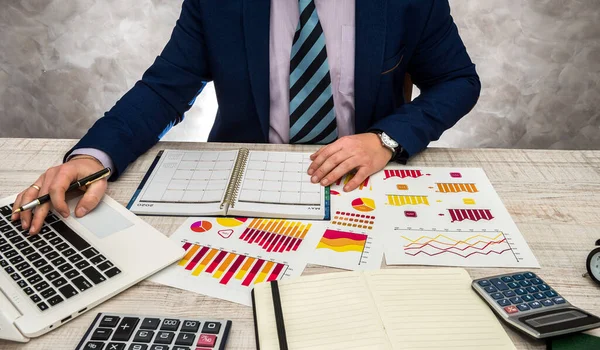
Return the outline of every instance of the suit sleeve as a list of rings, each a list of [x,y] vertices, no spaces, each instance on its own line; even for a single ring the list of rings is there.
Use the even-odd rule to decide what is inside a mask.
[[[479,78],[466,50],[451,16],[448,0],[432,0],[429,16],[414,54],[408,66],[408,72],[422,93],[413,101],[398,108],[395,113],[378,121],[371,129],[382,130],[403,146],[406,152],[411,156],[425,149],[430,142],[438,139],[444,131],[450,128],[473,108],[479,97],[481,86]]]
[[[82,139],[65,156],[65,160],[73,150],[83,148],[93,148],[108,154],[114,166],[111,180],[115,180],[126,168],[130,163],[157,143],[161,136],[173,126],[181,121],[185,112],[190,108],[195,98],[202,90],[206,83],[212,79],[208,64],[206,47],[201,22],[198,0],[184,0],[181,13],[167,45],[152,65],[144,74],[141,80],[118,101],[114,107],[98,120]]]

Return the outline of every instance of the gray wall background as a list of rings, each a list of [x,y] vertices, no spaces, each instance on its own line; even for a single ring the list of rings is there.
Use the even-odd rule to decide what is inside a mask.
[[[477,107],[456,126],[447,132],[435,145],[457,147],[498,147],[584,149],[600,149],[600,0],[450,0],[454,16],[470,54],[477,65],[483,84],[482,96]],[[159,53],[169,37],[180,10],[181,1],[164,0],[0,0],[0,137],[47,137],[78,138],[132,86]],[[211,127],[217,107],[213,88],[209,85],[180,125],[167,134],[166,139],[204,141]]]

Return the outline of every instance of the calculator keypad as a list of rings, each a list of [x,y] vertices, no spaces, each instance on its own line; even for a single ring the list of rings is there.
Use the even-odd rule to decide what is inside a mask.
[[[534,274],[530,272],[525,273],[509,275],[498,277],[478,280],[477,285],[481,287],[480,289],[487,293],[504,312],[511,315],[523,312],[566,303],[566,300],[548,286],[544,281]]]
[[[231,321],[223,320],[208,320],[150,317],[140,317],[127,315],[107,314],[99,314],[76,350],[130,350],[184,350],[207,349],[224,349],[226,339],[231,325]]]

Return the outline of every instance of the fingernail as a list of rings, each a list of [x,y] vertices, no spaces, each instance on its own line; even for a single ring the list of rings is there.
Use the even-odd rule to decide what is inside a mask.
[[[67,218],[69,215],[69,213],[67,212],[61,212],[61,216],[62,214],[63,218]]]
[[[15,221],[16,219],[16,214],[12,214],[11,217],[11,221]]]
[[[77,213],[76,213],[78,217],[82,217],[88,212],[86,208],[82,207],[81,207],[77,209]]]
[[[23,220],[22,219],[21,224],[22,228],[24,229],[28,229],[28,225],[27,221]]]
[[[344,186],[343,190],[345,191],[343,192],[349,192],[349,186]]]
[[[308,169],[308,175],[313,175],[314,171],[313,169]]]
[[[317,183],[318,181],[318,180],[317,176],[313,176],[311,179],[312,184],[313,183]]]
[[[323,186],[326,186],[328,183],[329,182],[325,179],[323,179],[320,184]]]
[[[35,225],[33,225],[31,226],[29,232],[30,230],[30,235],[32,231],[35,232],[36,232],[36,228]]]

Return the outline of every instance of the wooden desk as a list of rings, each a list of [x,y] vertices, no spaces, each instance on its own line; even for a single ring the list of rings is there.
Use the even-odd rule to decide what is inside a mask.
[[[542,269],[537,272],[571,302],[600,316],[600,288],[581,276],[585,269],[585,260],[596,239],[600,239],[600,151],[574,151],[429,149],[412,160],[413,165],[432,166],[483,167],[540,262]],[[142,282],[56,330],[25,344],[0,341],[0,348],[5,350],[28,349],[74,349],[97,312],[108,312],[189,317],[195,316],[233,319],[233,325],[228,344],[228,349],[255,349],[251,308],[228,302],[148,282]],[[0,139],[0,198],[16,193],[33,183],[44,170],[61,162],[64,154],[74,144],[74,140],[20,139]],[[108,194],[125,206],[160,148],[214,150],[240,147],[235,144],[182,143],[161,143],[132,164],[119,180],[109,186]],[[158,217],[142,217],[163,233],[169,235],[181,225],[186,218]],[[518,349],[544,348],[544,343],[530,340],[508,329],[510,336]],[[250,145],[254,149],[312,151],[317,147],[303,146]],[[512,271],[508,269],[478,268],[468,270],[473,278]],[[337,269],[309,265],[303,274],[333,272]]]

